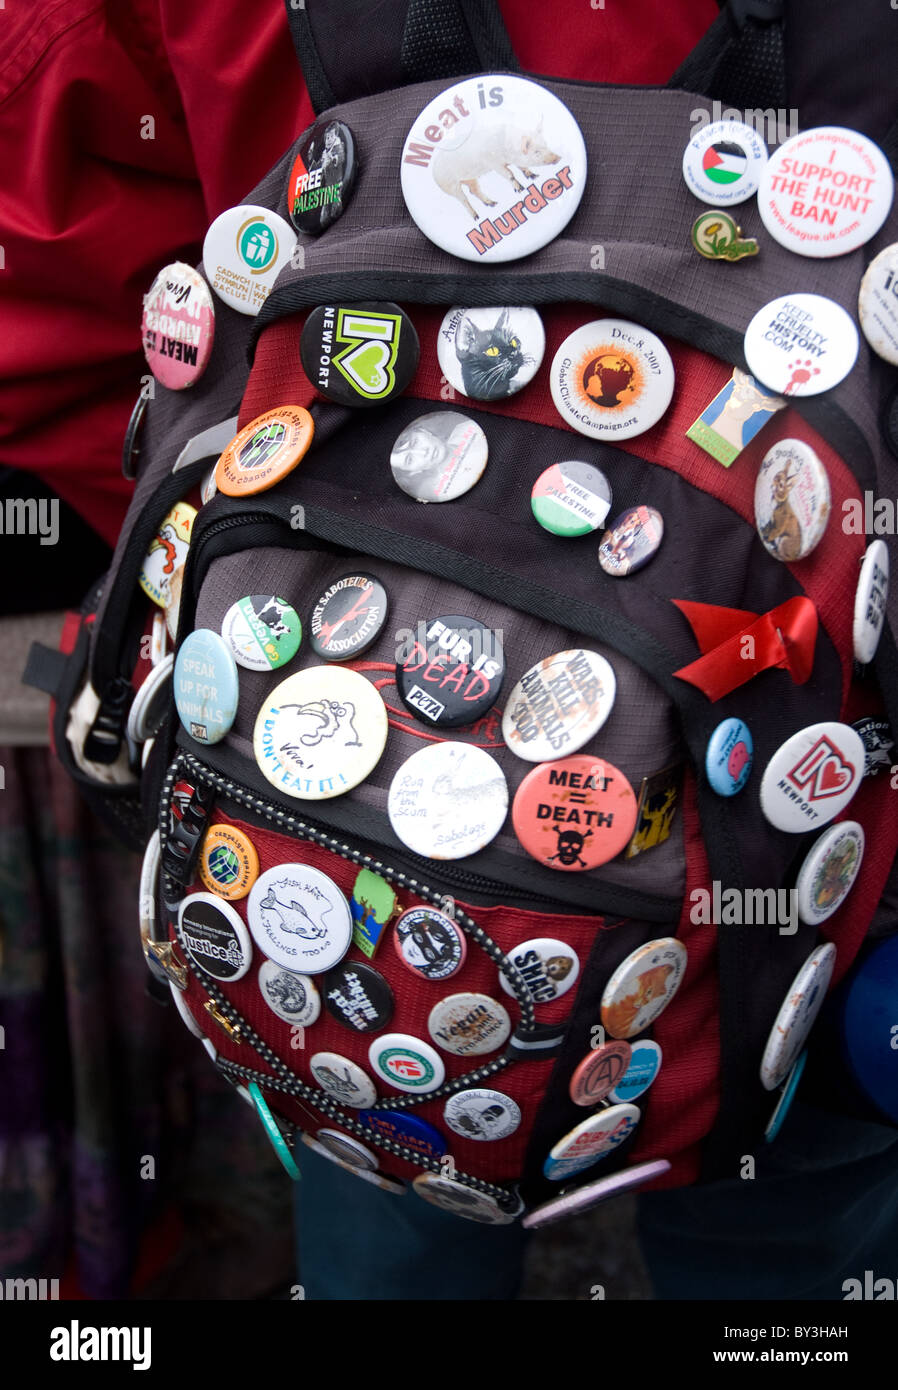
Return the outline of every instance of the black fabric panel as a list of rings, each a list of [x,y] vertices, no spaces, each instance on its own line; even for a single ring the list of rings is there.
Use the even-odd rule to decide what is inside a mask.
[[[880,3],[847,4],[842,0],[787,0],[785,30],[788,106],[797,108],[801,129],[827,124],[836,124],[860,130],[875,140],[882,141],[898,116],[898,13],[884,0]]]
[[[667,85],[672,88],[692,91],[741,109],[784,108],[786,89],[783,32],[774,12],[780,7],[772,4],[771,22],[733,15],[742,6],[730,5],[719,15],[695,49],[684,61]]]

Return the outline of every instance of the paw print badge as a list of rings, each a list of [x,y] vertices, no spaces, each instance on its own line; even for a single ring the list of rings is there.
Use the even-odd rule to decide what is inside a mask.
[[[831,389],[846,377],[856,362],[859,344],[857,329],[848,313],[834,301],[814,294],[800,293],[781,297],[768,303],[754,315],[747,328],[744,341],[744,352],[750,371],[763,385],[785,397],[815,395]]]

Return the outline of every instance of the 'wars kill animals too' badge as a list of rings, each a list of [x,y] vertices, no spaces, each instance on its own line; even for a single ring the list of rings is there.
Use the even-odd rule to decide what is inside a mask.
[[[597,653],[583,649],[571,649],[549,656],[526,671],[509,695],[502,721],[502,734],[509,748],[519,757],[532,762],[546,761],[578,750],[604,725],[613,707],[616,689],[614,672],[609,662]]]

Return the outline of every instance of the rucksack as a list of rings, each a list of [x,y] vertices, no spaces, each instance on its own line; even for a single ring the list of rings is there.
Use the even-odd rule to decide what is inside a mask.
[[[475,1220],[506,1222],[584,1190],[583,1206],[631,1183],[671,1186],[732,1175],[760,1141],[775,1099],[760,1076],[784,998],[806,960],[824,940],[836,945],[835,980],[849,968],[873,920],[898,849],[889,775],[867,775],[848,805],[865,834],[863,866],[848,896],[822,930],[813,921],[741,921],[696,912],[696,904],[792,888],[817,834],[778,830],[763,813],[758,787],[773,756],[799,730],[861,722],[898,728],[896,652],[886,621],[874,662],[855,668],[851,632],[864,535],[842,531],[843,502],[896,495],[891,369],[862,343],[856,366],[825,395],[791,397],[727,468],[686,435],[731,377],[752,315],[766,303],[793,293],[819,293],[854,315],[863,267],[896,236],[896,212],[864,248],[833,259],[799,258],[766,233],[753,200],[734,210],[744,238],[758,238],[761,253],[733,265],[698,256],[689,238],[702,205],[681,177],[683,150],[702,115],[711,122],[725,109],[787,111],[787,92],[804,125],[833,122],[814,69],[825,38],[796,6],[732,4],[666,89],[600,87],[536,77],[575,117],[589,151],[582,203],[562,233],[524,258],[487,265],[445,253],[412,221],[399,188],[403,146],[420,113],[441,92],[464,78],[516,73],[514,57],[493,7],[409,5],[403,26],[383,30],[372,53],[340,32],[339,5],[287,8],[311,97],[356,138],[359,171],[351,201],[318,236],[306,235],[254,318],[217,303],[214,353],[190,391],[143,390],[124,447],[135,494],[110,569],[64,634],[65,660],[37,651],[29,676],[52,693],[55,750],[101,814],[145,854],[140,903],[142,945],[156,986],[172,995],[221,1071],[256,1106],[290,1169],[297,1131],[367,1180],[417,1192]],[[533,768],[552,764],[518,758],[503,739],[503,701],[533,666],[554,653],[595,652],[611,665],[617,689],[607,722],[576,751],[632,785],[639,811],[625,849],[595,869],[576,863],[597,824],[565,818],[554,853],[568,863],[537,862],[509,820],[488,844],[459,860],[415,851],[395,832],[387,791],[406,759],[443,738],[488,753],[501,766],[511,797]],[[390,618],[365,652],[343,664],[380,691],[390,725],[385,750],[365,780],[343,795],[305,800],[264,777],[252,749],[258,716],[285,676],[322,664],[310,643],[315,605],[335,584],[359,574],[380,581]],[[225,876],[247,840],[260,873],[288,864],[326,876],[354,914],[353,943],[342,963],[359,969],[331,989],[316,972],[309,976],[323,996],[313,1022],[309,991],[263,996],[258,970],[267,963],[256,933],[249,968],[230,981],[185,947],[182,902],[209,888],[198,876],[209,831],[219,830]],[[159,614],[136,583],[145,556],[168,512],[184,500],[198,508],[182,575],[176,653],[193,631],[220,633],[226,614],[247,595],[276,596],[300,615],[304,637],[286,672],[240,670],[236,720],[222,742],[197,741],[175,711],[170,681],[153,678],[165,644]],[[610,443],[573,433],[550,395],[550,367],[558,347],[580,326],[605,318],[628,322],[661,339],[676,370],[672,403],[651,430]],[[408,390],[385,403],[359,410],[321,398],[300,363],[307,314],[321,306],[399,306],[414,322],[421,358]],[[396,695],[397,646],[445,614],[500,632],[507,672],[498,703],[474,724],[435,733]],[[439,327],[450,306],[530,305],[539,309],[548,349],[539,372],[519,395],[477,402],[451,392],[435,354]],[[530,494],[537,477],[563,459],[585,460],[603,471],[614,490],[614,516],[649,506],[663,517],[664,537],[646,567],[612,578],[596,559],[601,532],[574,539],[554,534],[534,521]],[[777,563],[755,526],[754,485],[762,460],[779,440],[806,443],[825,466],[831,492],[830,524],[814,552],[797,563]],[[425,505],[398,488],[389,463],[396,441],[419,416],[455,410],[482,426],[490,454],[477,486],[445,505]],[[199,486],[238,429],[282,408],[311,409],[316,427],[310,452],[274,488],[199,504]],[[713,697],[679,672],[793,600],[810,599],[819,623],[803,669],[783,641],[780,659]],[[587,1059],[616,1039],[657,1043],[654,1080],[630,1103],[612,1088],[578,1103],[571,1094]],[[422,908],[449,921],[464,939],[466,954],[452,974],[408,968],[396,920]],[[722,797],[705,767],[709,741],[725,718],[744,721],[755,745],[753,771],[743,791]],[[868,132],[892,156],[895,133],[881,83],[843,96],[841,123]],[[480,1050],[476,1005],[433,1010],[453,995],[485,996],[509,1016],[500,1048]],[[287,215],[287,182],[301,138],[244,200]],[[561,1141],[610,1106],[624,1106],[594,1163]],[[269,910],[299,939],[308,916],[295,876],[268,890]],[[623,965],[645,948],[644,968],[608,1010],[607,986]],[[152,677],[153,700],[144,692],[138,729],[125,737],[136,692]],[[441,943],[419,930],[417,949],[439,956]],[[227,898],[228,909],[246,923],[248,897]],[[356,1104],[360,1068],[376,1095]],[[375,1070],[371,1048],[393,1039]],[[473,784],[460,784],[461,819]]]

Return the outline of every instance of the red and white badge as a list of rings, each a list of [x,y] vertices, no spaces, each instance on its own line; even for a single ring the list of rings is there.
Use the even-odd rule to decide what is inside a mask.
[[[445,1079],[445,1064],[437,1051],[429,1043],[410,1035],[399,1033],[385,1033],[376,1038],[369,1048],[369,1062],[374,1072],[390,1085],[403,1092],[419,1094],[425,1094],[438,1089]]]
[[[747,327],[744,340],[744,353],[751,372],[763,385],[785,397],[815,395],[831,389],[844,379],[854,366],[860,345],[857,329],[848,313],[834,301],[816,294],[795,293],[775,299],[758,310]]]
[[[605,1156],[630,1136],[641,1117],[640,1109],[633,1105],[624,1104],[610,1107],[585,1119],[554,1145],[543,1167],[543,1174],[552,1181],[560,1181],[581,1171]]]
[[[214,339],[215,317],[212,295],[203,277],[189,265],[176,261],[160,270],[143,300],[142,335],[144,354],[156,380],[169,389],[178,390],[189,387],[205,372]]]
[[[688,957],[686,946],[674,937],[654,939],[633,952],[613,971],[602,995],[601,1012],[602,1023],[613,1037],[629,1039],[644,1031],[667,1007],[680,985],[685,973]]]
[[[798,833],[822,827],[834,819],[851,801],[863,777],[865,762],[864,744],[856,730],[844,723],[825,721],[807,727],[787,739],[770,759],[763,775],[760,791],[760,803],[763,814],[770,823],[783,831]]]
[[[519,841],[529,854],[548,867],[564,871],[580,871],[595,868],[613,858],[627,846],[634,830],[637,816],[637,799],[629,782],[620,770],[605,760],[585,755],[576,755],[556,762],[539,764],[523,780],[515,796],[512,809],[513,826]]]

